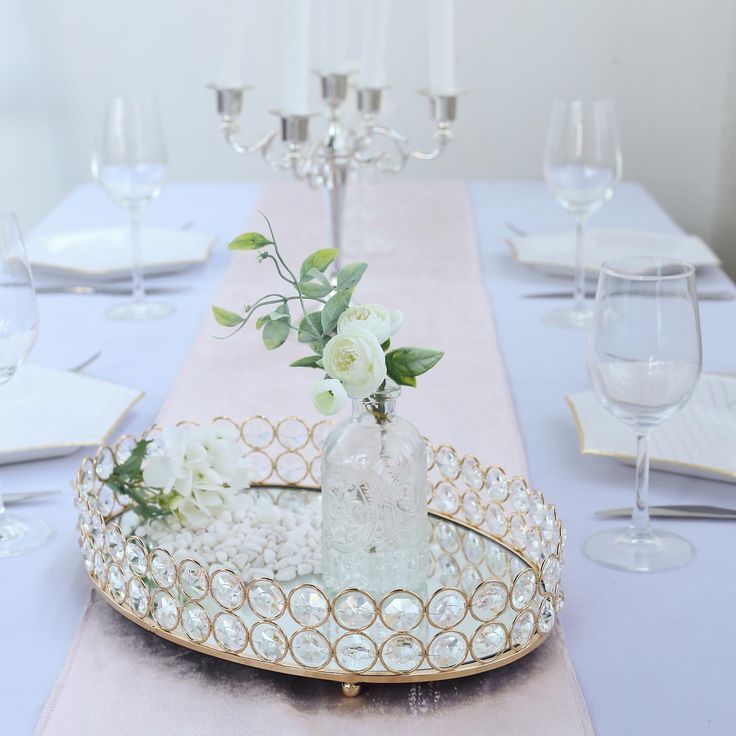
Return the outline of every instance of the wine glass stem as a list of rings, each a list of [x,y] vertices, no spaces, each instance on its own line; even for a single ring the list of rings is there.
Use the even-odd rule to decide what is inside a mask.
[[[145,299],[144,281],[143,279],[142,260],[141,227],[141,210],[139,206],[129,206],[130,223],[131,261],[132,287],[132,293],[133,301],[142,303]]]
[[[649,492],[649,432],[639,432],[637,436],[636,488],[636,500],[632,515],[631,528],[636,537],[648,537],[651,533],[648,496]]]
[[[585,217],[576,217],[576,224],[575,268],[574,299],[574,310],[578,312],[585,312],[585,275],[583,253],[583,248]]]

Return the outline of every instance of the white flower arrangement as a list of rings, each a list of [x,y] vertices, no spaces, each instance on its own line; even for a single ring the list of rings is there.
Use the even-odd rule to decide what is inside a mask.
[[[325,376],[312,387],[313,404],[324,415],[334,415],[344,407],[349,399],[365,399],[381,390],[389,379],[399,385],[416,386],[416,377],[431,369],[443,356],[442,351],[411,347],[391,349],[391,341],[403,323],[403,313],[378,304],[361,305],[353,303],[353,292],[368,267],[366,263],[351,263],[340,269],[334,284],[324,275],[339,253],[333,249],[323,249],[309,255],[302,264],[298,278],[282,258],[271,226],[267,219],[270,237],[253,232],[238,236],[227,246],[233,250],[258,251],[258,262],[273,260],[279,276],[295,290],[295,294],[267,294],[244,308],[242,314],[213,305],[214,316],[219,325],[234,328],[234,333],[243,328],[258,311],[267,306],[273,310],[257,317],[255,327],[260,330],[266,349],[273,350],[284,344],[292,331],[296,332],[298,341],[309,346],[313,353],[294,362],[291,366],[316,368],[324,371]],[[293,319],[291,308],[297,302],[301,317]],[[317,303],[318,309],[307,309],[307,302]]]
[[[225,509],[236,511],[244,505],[241,492],[249,488],[249,475],[236,429],[223,423],[206,426],[181,426],[163,430],[161,446],[154,455],[147,452],[151,441],[141,440],[125,463],[116,467],[107,483],[115,490],[133,499],[133,510],[143,518],[153,518],[174,513],[190,528],[200,529],[205,527]]]

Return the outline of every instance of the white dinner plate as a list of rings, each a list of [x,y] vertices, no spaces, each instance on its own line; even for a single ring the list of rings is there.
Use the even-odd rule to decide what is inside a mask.
[[[610,259],[635,255],[666,257],[686,262],[697,268],[720,265],[720,260],[705,242],[695,236],[624,230],[590,230],[585,233],[584,248],[584,265],[587,275],[596,277],[603,262]],[[557,275],[573,275],[575,271],[575,233],[571,231],[511,237],[508,241],[514,260],[547,273]]]
[[[0,424],[0,464],[57,457],[70,454],[82,447],[96,447],[103,444],[129,410],[144,395],[141,391],[71,372],[25,364],[3,388],[2,417]]]
[[[31,239],[28,245],[29,258],[34,269],[54,274],[89,279],[117,279],[130,277],[131,259],[129,232],[126,228],[108,228],[61,232]],[[206,261],[210,254],[216,237],[206,233],[160,228],[142,228],[142,252],[144,273],[150,275],[175,272]]]
[[[723,480],[736,484],[736,376],[723,374],[703,374],[693,396],[683,409],[654,430],[651,440],[650,459],[653,468],[695,477]],[[635,464],[635,437],[633,431],[606,411],[591,391],[566,397],[577,427],[582,454],[613,457],[627,464]]]

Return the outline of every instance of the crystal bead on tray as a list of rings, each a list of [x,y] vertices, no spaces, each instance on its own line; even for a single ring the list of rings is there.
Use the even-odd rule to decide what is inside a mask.
[[[509,478],[499,466],[485,467],[473,456],[461,457],[451,446],[427,443],[430,562],[426,584],[422,590],[394,590],[378,599],[357,587],[329,595],[321,577],[312,567],[288,581],[262,576],[258,570],[185,558],[178,561],[169,551],[149,540],[137,516],[129,509],[130,499],[119,495],[106,484],[117,466],[125,462],[138,440],[123,435],[113,448],[105,447],[83,462],[76,477],[79,541],[84,564],[94,586],[114,609],[141,627],[184,647],[246,665],[296,675],[342,682],[345,694],[356,695],[362,682],[400,683],[462,677],[501,667],[530,653],[551,633],[564,598],[560,585],[564,532],[553,505],[519,477]],[[311,427],[295,416],[275,422],[258,415],[239,424],[224,418],[214,420],[236,427],[252,480],[250,492],[260,506],[306,514],[319,513],[320,449],[332,425],[324,420]],[[159,447],[160,429],[154,427],[144,435],[153,454]]]

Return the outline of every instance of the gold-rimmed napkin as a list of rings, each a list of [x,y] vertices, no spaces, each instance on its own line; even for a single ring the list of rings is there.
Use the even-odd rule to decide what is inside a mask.
[[[93,596],[64,669],[36,730],[42,736],[148,733],[185,735],[243,733],[257,735],[349,733],[356,736],[420,731],[425,736],[494,731],[522,736],[540,734],[572,736],[592,734],[592,726],[560,631],[529,656],[502,669],[464,679],[421,684],[367,687],[359,698],[345,699],[334,683],[307,680],[258,671],[191,652],[166,642],[134,626]],[[481,279],[467,194],[462,183],[450,182],[426,184],[395,183],[381,187],[376,214],[397,243],[392,253],[373,257],[357,297],[404,309],[407,318],[398,343],[440,348],[447,353],[438,367],[420,379],[420,389],[405,389],[397,409],[434,441],[454,444],[462,453],[474,453],[485,463],[500,463],[512,474],[525,474],[524,452],[490,309]],[[276,418],[297,413],[309,421],[316,418],[308,394],[316,372],[286,368],[286,362],[304,353],[294,342],[277,353],[266,353],[255,330],[244,329],[234,340],[216,341],[210,336],[221,331],[208,316],[160,415],[161,423],[183,419],[206,420],[223,413],[237,418],[260,412]],[[324,219],[318,195],[297,184],[266,186],[260,207],[273,220],[282,250],[295,262],[325,243]],[[275,285],[267,264],[257,264],[252,254],[239,254],[226,275],[215,303],[234,309]],[[247,229],[263,228],[252,218]]]

